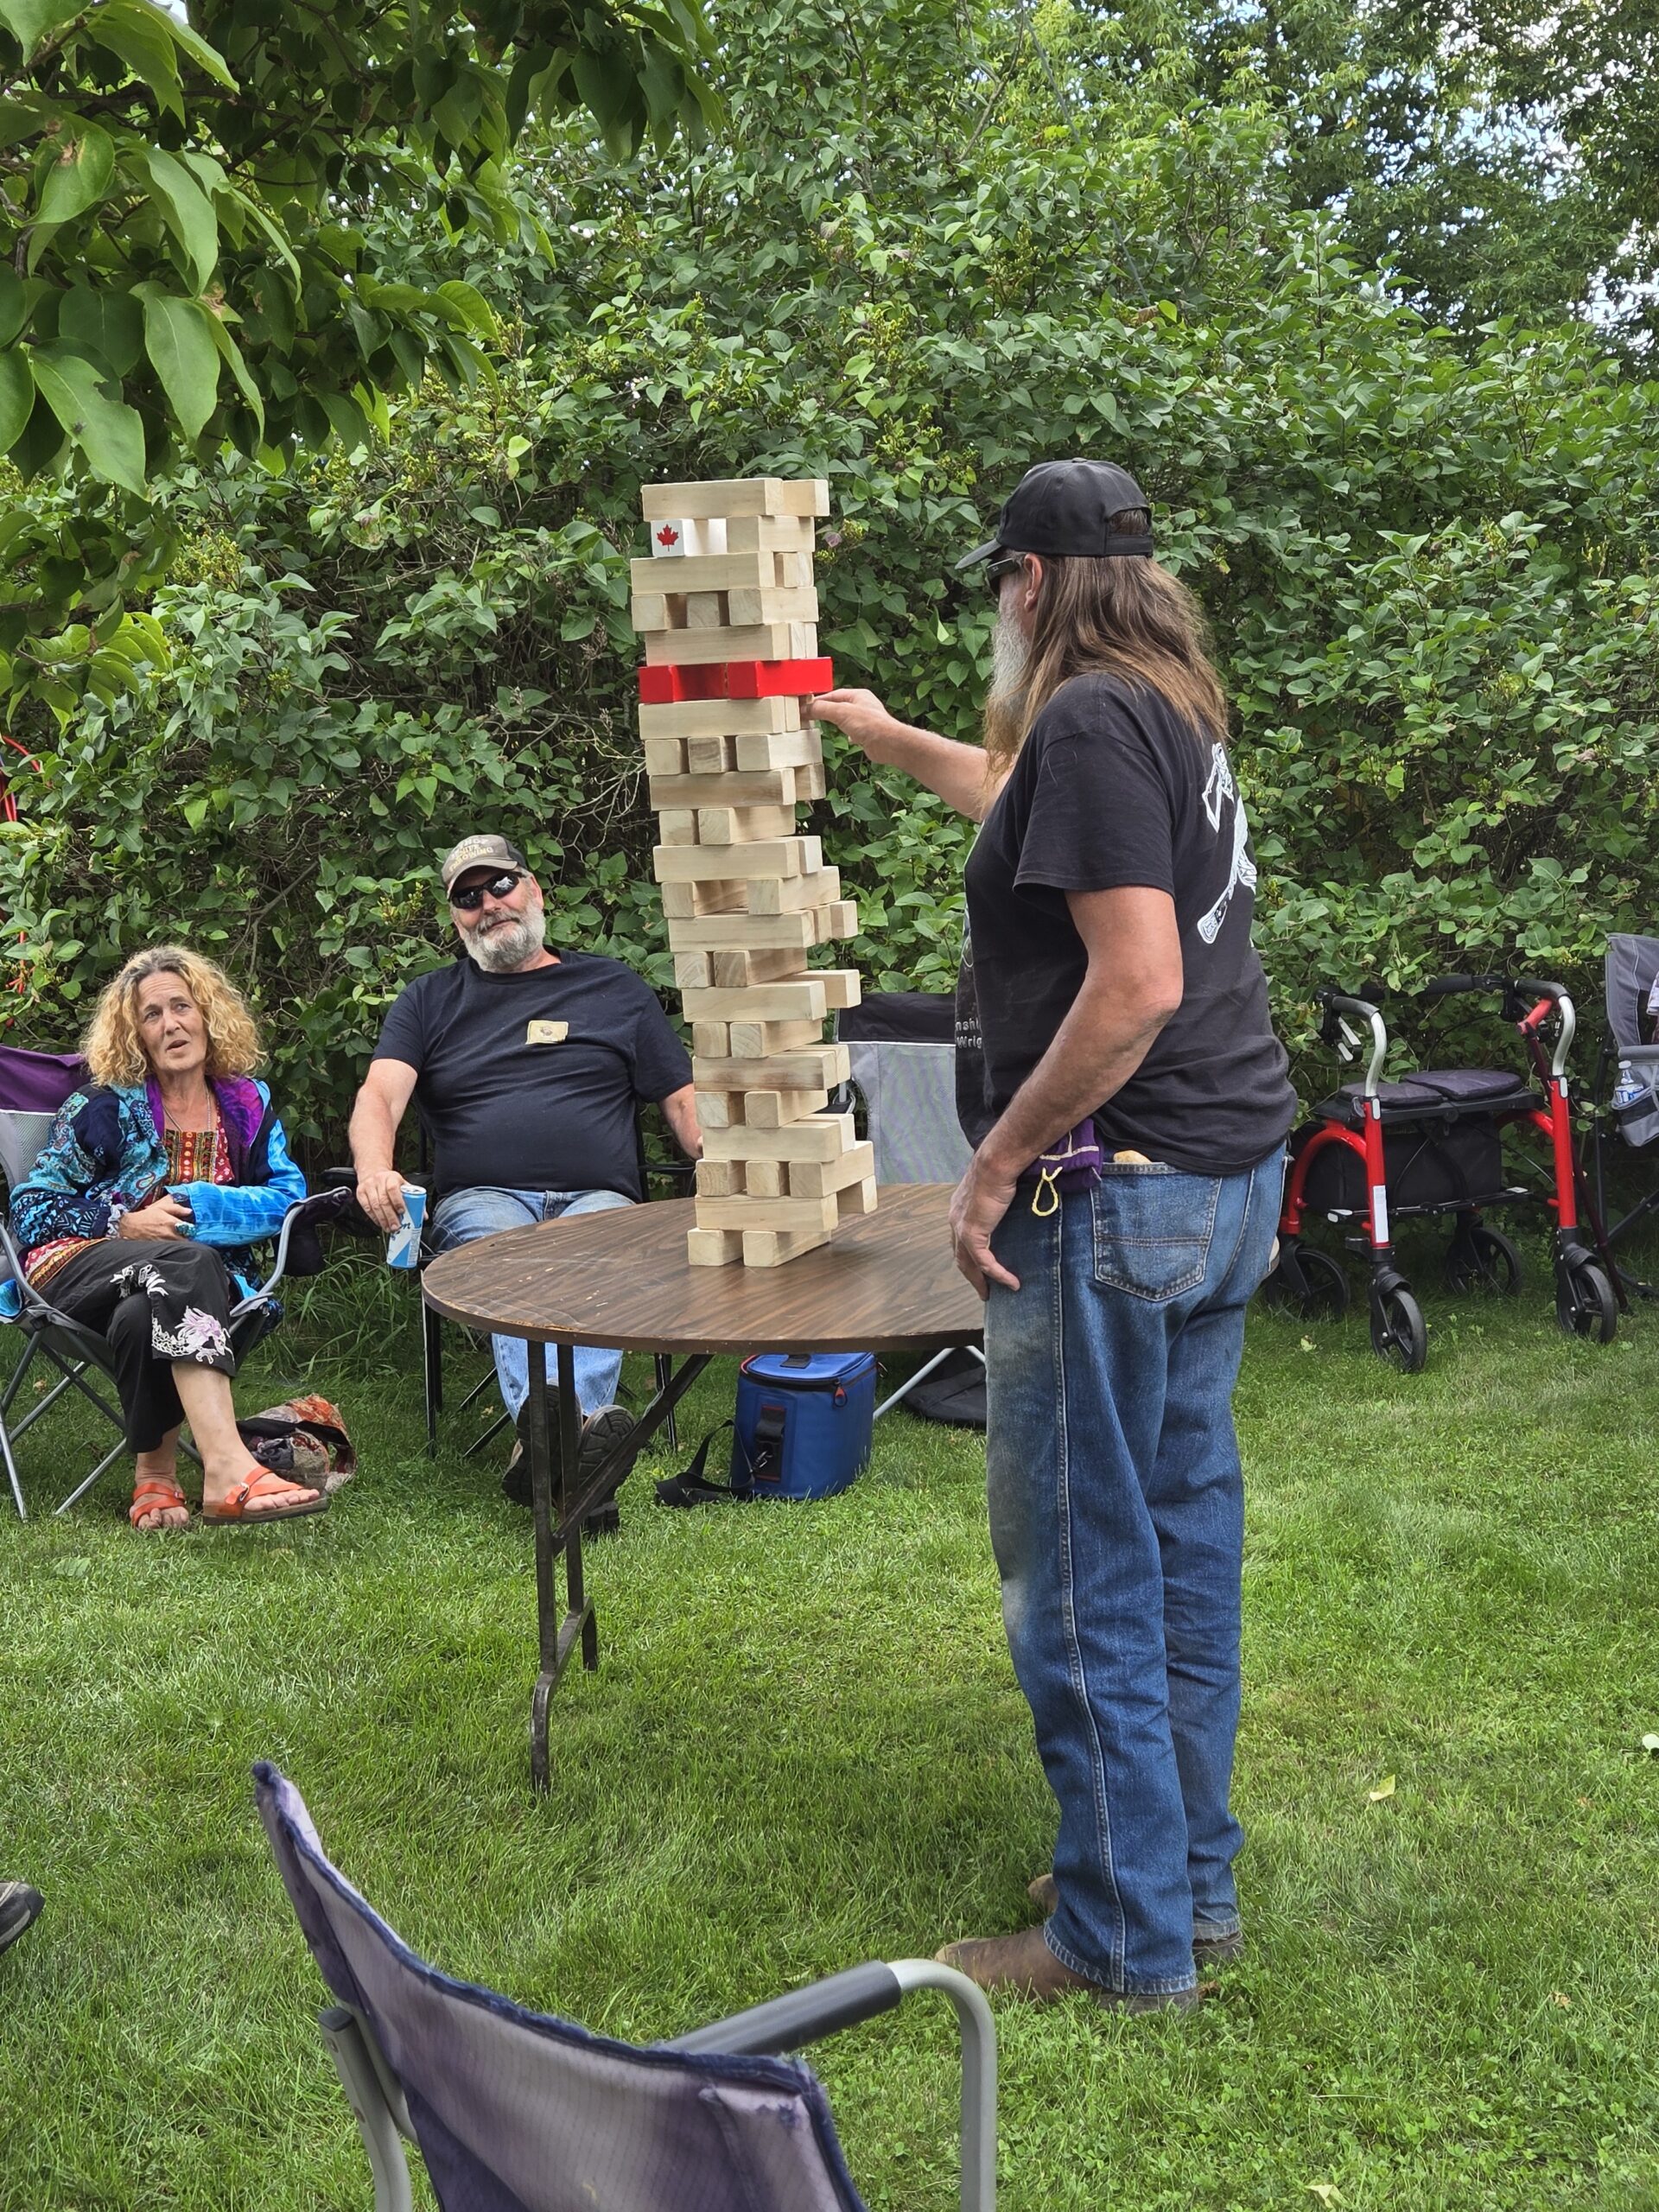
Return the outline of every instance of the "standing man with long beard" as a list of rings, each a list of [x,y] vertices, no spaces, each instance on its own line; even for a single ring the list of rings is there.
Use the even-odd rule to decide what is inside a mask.
[[[1072,460],[1032,468],[1002,510],[996,537],[958,565],[983,568],[999,608],[984,750],[898,722],[868,691],[832,691],[811,705],[876,761],[901,766],[982,826],[964,872],[968,925],[957,1007],[957,1102],[975,1155],[950,1209],[957,1265],[987,1300],[988,1504],[1008,1642],[1060,1816],[1052,1872],[1031,1885],[1046,1926],[950,1946],[939,1955],[983,1985],[1043,2001],[1077,1989],[1127,2012],[1195,2005],[1198,1964],[1237,1955],[1243,1942],[1232,1867],[1243,1835],[1228,1804],[1238,1707],[1243,1484],[1230,1412],[1248,1302],[1269,1260],[1294,1101],[1251,936],[1255,866],[1226,747],[1227,709],[1194,601],[1154,558],[1147,500],[1122,468]]]

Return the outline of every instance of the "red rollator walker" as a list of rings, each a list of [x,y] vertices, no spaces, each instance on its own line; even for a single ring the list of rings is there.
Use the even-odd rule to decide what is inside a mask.
[[[1570,995],[1556,983],[1490,976],[1448,976],[1426,987],[1425,998],[1492,993],[1524,1041],[1531,1077],[1491,1069],[1421,1070],[1393,1084],[1381,1080],[1389,1040],[1376,992],[1356,997],[1321,989],[1321,1039],[1351,1059],[1361,1040],[1348,1017],[1370,1027],[1372,1050],[1365,1077],[1322,1102],[1294,1139],[1280,1230],[1280,1259],[1263,1287],[1269,1306],[1307,1319],[1336,1317],[1350,1302],[1346,1271],[1332,1255],[1303,1240],[1306,1216],[1321,1215],[1343,1231],[1345,1249],[1370,1261],[1370,1334],[1375,1350],[1402,1371],[1419,1372],[1427,1360],[1427,1325],[1393,1248],[1394,1224],[1407,1218],[1450,1215],[1454,1226],[1443,1265],[1449,1288],[1513,1296],[1521,1285],[1522,1258],[1512,1241],[1482,1218],[1486,1207],[1537,1202],[1539,1192],[1505,1178],[1504,1133],[1518,1128],[1547,1140],[1548,1185],[1541,1200],[1554,1217],[1557,1321],[1567,1332],[1606,1343],[1615,1333],[1619,1301],[1578,1166],[1566,1065],[1577,1021]]]

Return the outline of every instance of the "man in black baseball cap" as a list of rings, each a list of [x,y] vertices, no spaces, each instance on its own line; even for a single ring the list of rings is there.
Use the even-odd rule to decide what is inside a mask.
[[[996,535],[956,563],[958,572],[1001,559],[1005,555],[1033,553],[1058,559],[1119,556],[1150,557],[1155,550],[1149,529],[1114,530],[1118,517],[1133,517],[1137,523],[1148,517],[1151,505],[1132,476],[1116,465],[1079,459],[1039,463],[1028,470],[1000,512]]]
[[[833,691],[810,704],[873,759],[904,767],[981,826],[964,869],[966,917],[955,1028],[958,1115],[974,1154],[950,1209],[957,1263],[985,1300],[988,1503],[1010,1650],[1059,1815],[1053,1865],[1030,1886],[1045,1925],[954,1942],[938,1955],[985,1987],[1042,2002],[1078,1992],[1121,2012],[1185,2011],[1198,2001],[1198,1973],[1236,1955],[1243,1942],[1232,1867],[1243,1837],[1228,1801],[1238,1710],[1243,1483],[1230,1414],[1247,1304],[1268,1263],[1294,1101],[1250,933],[1256,869],[1227,743],[1229,713],[1196,602],[1155,557],[1147,495],[1122,467],[1079,458],[1032,467],[1002,507],[995,533],[958,563],[986,579],[996,607],[982,748],[901,723],[869,692]]]

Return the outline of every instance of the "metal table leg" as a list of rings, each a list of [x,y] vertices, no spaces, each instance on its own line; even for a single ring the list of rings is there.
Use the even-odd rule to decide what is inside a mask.
[[[577,1480],[582,1416],[575,1387],[573,1348],[558,1346],[559,1479],[556,1491],[546,1409],[545,1347],[527,1343],[531,1380],[526,1450],[534,1519],[539,1670],[533,1694],[531,1731],[531,1788],[543,1794],[549,1789],[549,1716],[550,1702],[579,1636],[585,1669],[598,1669],[597,1624],[593,1602],[585,1593],[581,1531],[582,1521],[594,1506],[610,1495],[624,1468],[664,1422],[709,1362],[709,1354],[690,1355],[659,1389],[629,1432],[580,1485]],[[555,1576],[559,1549],[566,1554],[566,1605],[561,1618]]]

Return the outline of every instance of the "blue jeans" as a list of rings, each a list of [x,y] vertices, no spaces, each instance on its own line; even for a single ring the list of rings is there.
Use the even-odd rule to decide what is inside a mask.
[[[435,1250],[446,1250],[489,1235],[574,1214],[589,1213],[629,1206],[634,1201],[607,1189],[571,1193],[478,1186],[449,1192],[438,1204],[430,1218],[428,1239]],[[624,1356],[620,1351],[575,1346],[573,1354],[576,1392],[583,1415],[614,1402]],[[523,1338],[495,1334],[492,1344],[500,1393],[508,1414],[515,1419],[529,1395],[528,1345]],[[554,1359],[545,1357],[546,1372],[557,1375]]]
[[[1096,1190],[1066,1195],[1047,1219],[1033,1216],[1029,1186],[1021,1186],[993,1243],[1020,1289],[991,1288],[986,1317],[988,1503],[1007,1640],[1060,1818],[1054,1863],[1060,1904],[1044,1932],[1054,1955],[1071,1969],[1112,1989],[1166,1993],[1194,1985],[1193,1934],[1224,1935],[1239,1927],[1232,1865],[1243,1839],[1228,1800],[1238,1712],[1243,1481],[1230,1412],[1249,1300],[1266,1270],[1279,1209],[1284,1156],[1278,1151],[1251,1173],[1211,1179],[1154,1166],[1109,1166]]]

